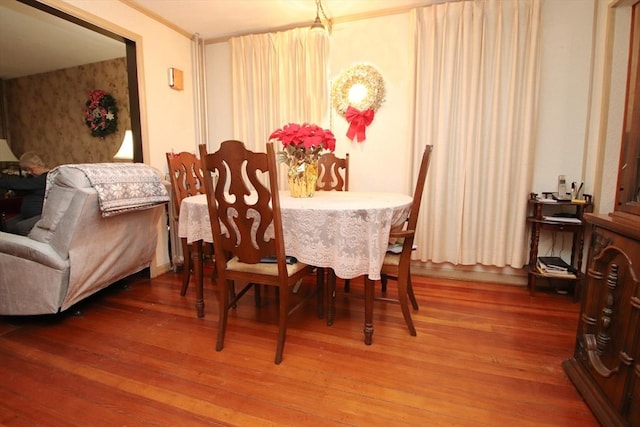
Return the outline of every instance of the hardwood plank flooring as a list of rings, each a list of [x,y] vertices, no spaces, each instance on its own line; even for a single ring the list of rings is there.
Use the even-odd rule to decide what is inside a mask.
[[[0,317],[0,424],[10,426],[303,426],[597,426],[597,421],[561,369],[561,362],[572,354],[580,306],[568,296],[541,291],[532,298],[524,287],[417,277],[414,284],[420,310],[412,314],[419,336],[410,337],[397,304],[378,301],[375,306],[373,346],[363,345],[364,300],[362,279],[352,281],[350,293],[344,294],[339,280],[335,324],[328,328],[323,320],[317,318],[311,302],[291,317],[282,365],[274,365],[277,311],[273,291],[263,292],[263,306],[257,309],[249,293],[230,315],[224,350],[215,352],[218,307],[214,283],[206,285],[206,317],[198,320],[195,314],[195,293],[192,285],[185,297],[179,295],[182,275],[170,272],[154,279],[139,278],[115,285],[79,304],[80,317],[69,312],[54,316]],[[388,294],[393,297],[393,281]]]

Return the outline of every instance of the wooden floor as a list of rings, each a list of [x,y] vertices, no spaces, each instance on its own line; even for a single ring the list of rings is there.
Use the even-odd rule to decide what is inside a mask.
[[[282,365],[273,364],[276,338],[275,301],[270,296],[259,310],[249,294],[230,317],[224,350],[216,353],[217,301],[213,284],[206,285],[206,318],[196,319],[193,287],[184,298],[179,296],[180,274],[168,273],[152,280],[137,279],[126,286],[117,284],[81,304],[82,316],[0,317],[0,424],[8,426],[229,426],[336,426],[597,426],[597,422],[562,370],[561,361],[572,354],[579,307],[569,296],[544,291],[531,298],[524,287],[415,277],[415,285],[420,311],[413,314],[419,336],[409,336],[396,303],[375,302],[373,346],[363,345],[363,281],[354,279],[349,295],[338,290],[336,323],[330,328],[317,317],[312,303],[291,317]]]

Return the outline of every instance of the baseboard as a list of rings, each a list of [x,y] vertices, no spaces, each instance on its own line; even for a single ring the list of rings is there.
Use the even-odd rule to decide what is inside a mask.
[[[170,263],[165,263],[161,265],[155,265],[153,262],[150,268],[150,272],[151,278],[154,278],[162,274],[172,271],[172,267]]]
[[[424,276],[467,281],[505,284],[517,286],[527,286],[527,277],[526,272],[522,269],[515,269],[508,267],[503,268],[488,266],[457,266],[450,264],[443,264],[425,263],[413,260],[411,268],[412,274]]]

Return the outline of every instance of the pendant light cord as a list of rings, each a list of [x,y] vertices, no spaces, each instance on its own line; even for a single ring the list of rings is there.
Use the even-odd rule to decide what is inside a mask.
[[[317,11],[316,12],[316,19],[319,19],[321,14],[323,19],[327,22],[327,25],[329,33],[331,33],[331,29],[332,25],[331,21],[327,16],[322,5],[321,0],[316,0]]]

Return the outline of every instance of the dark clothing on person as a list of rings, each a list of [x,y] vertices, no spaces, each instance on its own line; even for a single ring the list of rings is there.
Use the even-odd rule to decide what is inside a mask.
[[[15,234],[27,235],[38,220],[42,212],[46,186],[47,178],[47,172],[38,175],[22,179],[14,178],[4,178],[0,179],[0,188],[12,190],[23,194],[23,199],[20,214],[6,221],[5,227],[7,232]]]
[[[21,215],[17,215],[5,221],[4,227],[5,229],[1,231],[5,231],[11,234],[21,235],[24,236],[28,236],[31,230],[40,219],[42,215],[38,215],[25,219]]]

